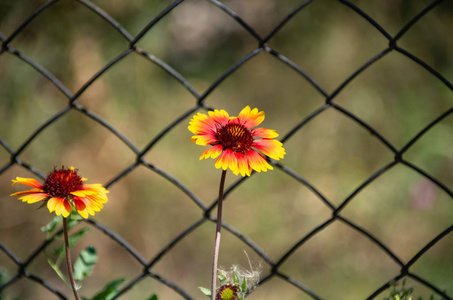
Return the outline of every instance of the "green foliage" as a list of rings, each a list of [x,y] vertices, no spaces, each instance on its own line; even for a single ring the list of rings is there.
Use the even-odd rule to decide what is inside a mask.
[[[241,290],[244,291],[246,291],[247,281],[246,282],[246,278],[244,275],[243,281],[241,286]]]
[[[89,228],[83,228],[72,235],[68,237],[69,246],[70,248],[78,242],[83,236],[89,232]],[[54,254],[57,255],[64,255],[65,251],[65,247],[63,243],[60,247],[54,250]]]
[[[47,238],[48,240],[54,238],[60,237],[63,233],[62,231],[54,236],[52,234],[55,230],[62,222],[62,216],[55,216],[49,223],[42,227],[41,226],[41,231],[47,233]],[[68,230],[69,230],[75,226],[82,219],[74,209],[73,210],[69,216],[68,215],[67,220]]]
[[[243,277],[242,284],[240,284],[240,279],[239,274],[237,269],[235,269],[233,273],[233,284],[238,287],[239,287],[240,293],[238,300],[243,300],[246,294],[246,290],[245,288],[247,284],[246,281],[247,280],[245,276]]]
[[[72,288],[70,284],[68,282],[63,274],[60,269],[61,262],[63,257],[63,255],[60,255],[55,262],[48,256],[46,252],[44,252],[45,255],[48,263],[55,272],[64,283],[70,288]]]
[[[82,280],[85,276],[90,274],[89,266],[91,263],[91,270],[97,259],[96,253],[94,249],[90,250],[87,248],[80,254],[83,258],[79,257],[74,266],[75,276],[75,280]],[[58,248],[54,249],[53,254],[58,257],[54,260],[50,257],[46,251],[44,251],[47,262],[64,283],[71,289],[71,286],[66,279],[63,273],[60,269],[61,264],[65,255],[65,246],[63,242]],[[54,234],[55,230],[60,227],[62,220],[62,216],[56,216],[47,224],[41,228],[41,231],[47,233],[47,240],[54,240],[61,237],[63,234],[63,230]],[[89,228],[84,228],[69,236],[68,240],[70,248],[74,246],[83,236],[89,232]],[[81,218],[78,214],[73,212],[67,218],[68,231],[77,224],[78,224]]]
[[[232,275],[232,279],[227,277],[227,276],[224,272],[219,270],[218,273],[218,279],[220,283],[220,285],[219,289],[222,287],[226,285],[233,285],[239,289],[239,296],[238,300],[243,300],[245,297],[247,290],[247,277],[243,276],[241,280],[241,275],[238,269],[236,267],[233,271]],[[211,290],[206,288],[200,287],[199,288],[202,293],[209,297],[211,297]]]
[[[392,288],[390,291],[390,297],[387,297],[383,299],[385,300],[423,300],[423,297],[413,298],[413,294],[414,290],[411,286],[411,288],[406,288],[405,285],[406,283],[404,278],[401,284],[401,287],[397,286],[400,285],[397,283],[393,284]],[[432,294],[429,299],[430,300],[434,300],[434,296]]]
[[[50,239],[52,235],[52,233],[62,222],[62,216],[56,216],[47,224],[45,226],[41,227],[41,231],[47,233],[47,239]]]
[[[7,276],[8,278],[7,270],[5,269],[0,267],[0,285],[1,285],[7,282]],[[3,292],[1,289],[0,291],[0,300],[4,300],[3,296]]]
[[[0,286],[5,283],[9,281],[10,275],[7,269],[0,266]],[[23,298],[18,296],[10,296],[10,298],[6,298],[3,294],[3,290],[0,290],[0,300],[23,300]]]
[[[390,297],[384,298],[384,300],[412,300],[412,298],[413,288],[406,288],[405,285],[405,279],[403,279],[401,286],[401,288],[398,288],[398,283],[395,283],[392,287],[392,288],[390,292]]]
[[[203,294],[204,294],[209,297],[211,297],[211,290],[203,287],[199,287],[199,288]]]
[[[91,300],[109,300],[116,296],[118,292],[118,287],[126,280],[124,279],[118,279],[107,284],[104,288],[104,289],[94,296]],[[85,300],[90,300],[86,298],[85,298]]]
[[[79,256],[79,257],[74,264],[74,279],[79,281],[83,280],[86,276],[90,275],[96,262],[97,262],[97,256],[95,248],[91,246],[82,251]]]
[[[81,281],[91,274],[98,258],[96,250],[92,245],[83,250],[73,265],[74,275],[74,279],[80,282]],[[107,284],[104,288],[91,298],[81,297],[85,300],[112,300],[118,293],[118,288],[126,279],[118,279]],[[65,247],[63,242],[62,245],[54,250],[53,254],[57,256],[56,260],[54,261],[44,252],[48,263],[65,284],[71,289],[71,286],[66,279],[60,268],[61,263],[65,255]],[[41,228],[41,231],[47,233],[47,239],[57,239],[63,235],[63,231],[55,233],[62,223],[62,216],[56,216],[47,224]],[[69,236],[68,240],[70,248],[74,246],[79,240],[89,232],[89,228],[84,228]],[[81,219],[79,215],[73,211],[67,219],[68,231],[77,224],[78,224]],[[158,300],[157,294],[153,294],[146,300]],[[0,285],[3,278],[4,278],[3,274],[0,269]],[[0,292],[0,300],[2,300],[2,296]]]

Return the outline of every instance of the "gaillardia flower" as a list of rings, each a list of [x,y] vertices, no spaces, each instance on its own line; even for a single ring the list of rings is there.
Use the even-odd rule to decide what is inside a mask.
[[[225,170],[229,168],[236,175],[240,174],[250,176],[252,169],[258,172],[274,169],[266,160],[262,154],[279,161],[286,154],[281,142],[273,139],[279,135],[274,130],[263,128],[251,129],[258,125],[264,120],[265,116],[264,112],[259,112],[256,107],[252,111],[248,105],[240,113],[238,117],[230,117],[225,110],[216,110],[208,112],[209,116],[205,114],[199,113],[193,117],[188,128],[195,135],[190,139],[197,144],[205,146],[210,145],[211,147],[202,153],[200,159],[214,158],[218,157],[215,163],[215,167]]]
[[[238,300],[239,298],[239,292],[240,294],[239,288],[235,285],[231,284],[228,284],[221,286],[218,291],[216,296],[216,300]]]
[[[77,172],[73,167],[69,168],[63,167],[59,169],[55,168],[47,177],[43,184],[32,178],[26,178],[16,177],[12,185],[19,183],[33,188],[31,190],[18,192],[10,195],[13,196],[21,196],[19,199],[30,204],[35,202],[44,201],[51,213],[55,211],[56,215],[62,215],[66,218],[71,212],[73,206],[83,218],[87,218],[88,214],[93,215],[97,212],[99,212],[108,199],[106,195],[109,192],[100,184],[85,184],[82,182],[88,179],[79,176]]]

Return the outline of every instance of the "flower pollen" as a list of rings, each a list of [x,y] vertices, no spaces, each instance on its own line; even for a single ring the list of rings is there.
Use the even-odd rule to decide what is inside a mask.
[[[230,123],[223,127],[219,127],[215,135],[218,141],[212,145],[218,144],[222,146],[223,150],[230,149],[235,152],[240,152],[244,154],[249,150],[250,150],[254,140],[252,133],[243,125],[234,123]]]
[[[43,186],[43,191],[53,197],[65,197],[69,196],[71,192],[77,191],[83,189],[83,185],[82,178],[78,175],[76,170],[72,168],[65,168],[63,167],[60,169],[53,168],[55,169],[47,176]]]

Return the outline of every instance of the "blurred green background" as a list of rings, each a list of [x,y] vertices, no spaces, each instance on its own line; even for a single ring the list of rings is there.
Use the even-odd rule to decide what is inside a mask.
[[[396,51],[392,51],[372,65],[350,83],[334,98],[335,102],[371,126],[399,150],[426,126],[453,105],[453,93],[445,84],[412,60]],[[342,212],[344,216],[373,234],[405,262],[409,261],[420,249],[453,222],[453,199],[446,192],[407,166],[398,164],[357,194]],[[362,17],[338,1],[318,0],[311,3],[297,14],[268,41],[269,46],[295,63],[306,72],[329,94],[364,63],[388,47],[388,40]],[[206,0],[186,0],[159,22],[139,42],[137,46],[168,64],[186,78],[198,93],[202,94],[230,67],[258,46],[257,40],[220,9]],[[335,205],[339,205],[369,177],[394,159],[393,153],[373,135],[338,110],[329,108],[300,129],[284,144],[287,154],[281,163],[298,173]],[[164,128],[188,109],[196,106],[197,100],[185,87],[162,69],[136,53],[132,53],[105,73],[80,96],[79,103],[108,122],[128,138],[138,149],[142,149]],[[46,69],[74,93],[101,68],[129,47],[128,42],[109,24],[78,1],[61,0],[44,11],[11,41],[11,46]],[[331,211],[315,194],[279,169],[263,174],[255,174],[228,195],[224,208],[224,221],[248,237],[275,261],[311,230],[331,217]],[[399,273],[399,267],[369,239],[337,220],[299,248],[280,268],[281,272],[294,278],[324,299],[363,299]],[[201,217],[203,212],[181,191],[155,172],[141,166],[110,187],[109,202],[93,219],[117,233],[146,259],[151,258],[182,231]],[[206,99],[207,106],[226,109],[233,116],[247,105],[267,112],[263,127],[274,128],[283,137],[298,123],[325,103],[325,98],[305,79],[275,57],[263,51],[242,66],[219,85]],[[107,129],[80,112],[72,110],[38,135],[20,155],[20,159],[44,173],[59,165],[75,166],[90,183],[106,183],[135,161],[135,154]],[[9,52],[0,54],[0,138],[16,151],[34,131],[68,104],[68,99],[50,82],[29,65]],[[220,171],[215,169],[213,160],[197,160],[204,149],[190,142],[189,117],[162,138],[144,157],[147,161],[178,179],[208,206],[216,199]],[[39,229],[53,217],[45,208],[36,212],[37,205],[26,205],[8,195],[21,189],[10,185],[12,178],[36,176],[15,164],[0,174],[0,241],[23,261],[46,237]],[[206,222],[175,246],[152,270],[179,285],[195,299],[203,299],[197,286],[209,286],[215,224]],[[416,23],[397,41],[399,46],[427,63],[449,81],[453,81],[453,1],[444,1]],[[403,157],[453,190],[453,116],[449,115],[419,139]],[[82,284],[81,295],[91,296],[108,282],[120,278],[132,279],[142,273],[141,266],[117,244],[93,228],[74,249],[73,254],[92,244],[100,254],[92,276]],[[265,36],[302,1],[286,0],[222,0],[261,35]],[[410,270],[453,296],[453,237],[451,233],[428,251]],[[173,1],[93,0],[94,4],[102,8],[134,36]],[[369,1],[351,1],[372,17],[392,36],[432,1]],[[248,266],[244,250],[249,254],[253,266],[262,270],[262,278],[270,273],[270,267],[253,251],[224,229],[221,244],[220,265],[226,269],[235,264]],[[0,0],[0,32],[6,38],[45,1]],[[247,299],[311,299],[308,295],[278,277],[257,288]],[[27,279],[22,279],[3,291],[3,299],[58,299],[41,286]],[[144,299],[154,292],[162,299],[182,299],[172,289],[148,277],[120,299]],[[27,269],[71,296],[69,292],[41,255]],[[0,251],[0,268],[11,276],[18,269],[4,253]],[[406,286],[415,288],[414,295],[428,298],[432,291],[408,278]],[[0,146],[0,166],[8,164],[11,158],[7,150]],[[228,172],[227,186],[239,179]]]

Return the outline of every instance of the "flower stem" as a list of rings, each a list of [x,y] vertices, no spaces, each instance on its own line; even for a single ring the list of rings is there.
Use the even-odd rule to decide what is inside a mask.
[[[217,271],[218,262],[220,243],[221,232],[222,212],[222,207],[224,188],[225,179],[227,170],[223,170],[222,172],[219,189],[218,205],[217,210],[217,222],[215,239],[215,243],[213,261],[212,277],[211,292],[211,300],[216,300],[216,293]]]
[[[72,264],[70,254],[69,244],[68,233],[67,221],[65,217],[63,217],[63,221],[64,239],[65,247],[66,259],[68,270],[69,275],[73,292],[76,300],[80,300],[80,298],[77,292],[76,284],[74,279],[73,272]]]

